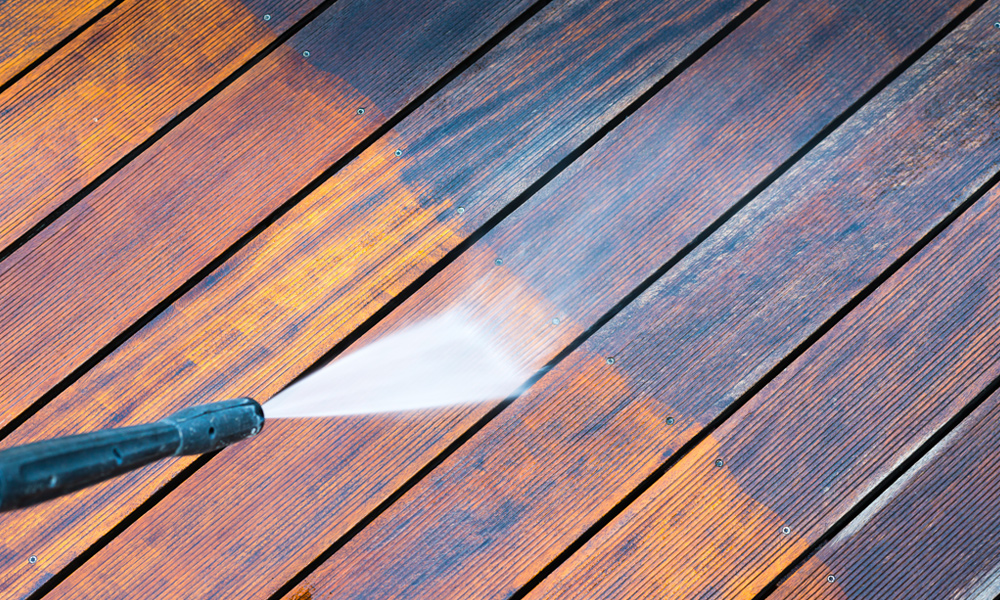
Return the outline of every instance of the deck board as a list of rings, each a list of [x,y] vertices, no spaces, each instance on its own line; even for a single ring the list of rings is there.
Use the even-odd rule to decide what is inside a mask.
[[[286,3],[282,14],[269,15],[268,21],[238,1],[202,0],[183,2],[126,0],[0,96],[0,140],[0,161],[6,166],[0,176],[0,251],[5,250],[63,205],[78,199],[80,193],[184,110],[194,104],[307,13],[319,0]]]
[[[1000,594],[1000,538],[1000,511],[996,510],[1000,476],[995,466],[1000,460],[1000,393],[995,392],[890,487],[776,590],[772,598],[864,598],[872,600],[913,597],[991,599]]]
[[[328,597],[816,597],[857,598],[996,593],[1000,562],[988,518],[967,524],[989,505],[998,374],[999,193],[997,64],[1000,0],[892,2],[757,0],[440,2],[211,0],[77,3],[64,12],[13,0],[0,57],[0,315],[1,446],[90,429],[147,421],[192,403],[241,394],[265,400],[320,361],[420,319],[458,306],[496,334],[540,380],[514,401],[409,414],[270,422],[260,437],[211,457],[167,461],[57,501],[0,517],[0,597],[246,597],[298,599]]]
[[[3,23],[0,33],[0,90],[22,74],[34,63],[67,39],[113,4],[113,0],[74,0],[67,2],[40,0],[7,0],[0,8],[0,19]]]

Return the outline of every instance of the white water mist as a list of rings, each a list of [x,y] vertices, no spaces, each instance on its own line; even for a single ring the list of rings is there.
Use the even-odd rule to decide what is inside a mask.
[[[321,417],[405,411],[501,399],[513,394],[529,375],[515,361],[504,355],[491,338],[458,313],[451,312],[393,333],[341,358],[282,391],[264,405],[265,418]]]

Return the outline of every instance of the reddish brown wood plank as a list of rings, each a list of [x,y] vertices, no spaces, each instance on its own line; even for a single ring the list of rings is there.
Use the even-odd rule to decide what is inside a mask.
[[[960,598],[991,600],[1000,594],[1000,511],[996,510],[1000,478],[1000,435],[1000,393],[995,393],[879,497],[828,544],[824,546],[777,589],[771,598],[831,598],[876,600],[884,598]],[[993,227],[994,243],[1000,233]]]
[[[688,182],[705,202],[732,203],[756,183],[735,177],[747,163],[736,159],[723,170],[710,164],[697,171],[704,158],[679,141],[703,136],[723,146],[718,151],[724,158],[763,144],[769,149],[762,159],[779,162],[800,147],[793,140],[819,130],[836,111],[828,103],[845,107],[863,92],[862,82],[874,82],[935,28],[930,27],[889,54],[884,47],[857,43],[878,33],[878,24],[897,26],[896,16],[884,12],[875,22],[837,19],[832,6],[816,7],[824,19],[792,2],[765,8],[741,35],[695,65],[696,75],[684,75],[625,125],[633,135],[659,139],[676,153],[661,157],[655,181],[614,191],[592,169],[602,168],[614,178],[620,165],[635,165],[638,174],[649,172],[648,150],[623,134],[596,150],[567,176],[552,183],[556,190],[543,192],[464,259],[418,297],[411,308],[385,326],[392,327],[425,310],[481,299],[462,295],[476,282],[485,297],[498,290],[507,293],[520,282],[526,293],[512,297],[504,312],[520,311],[522,321],[480,311],[501,326],[523,324],[520,339],[527,359],[537,365],[600,314],[599,307],[573,312],[551,302],[564,284],[574,282],[580,273],[559,271],[561,265],[591,264],[573,259],[573,253],[599,252],[646,210],[655,212],[659,199],[672,194],[671,184],[692,169]],[[95,582],[105,583],[110,590],[173,585],[160,576],[170,564],[189,564],[207,539],[236,554],[234,562],[254,571],[294,553],[307,559],[354,524],[484,411],[444,411],[435,415],[388,417],[294,424],[275,423],[251,445],[227,451],[225,462],[213,462],[183,485],[66,582],[64,594]],[[649,262],[624,268],[613,248],[607,248],[608,261],[593,276],[593,302],[613,303],[626,283],[613,277],[640,279]],[[504,252],[502,269],[495,266],[497,240],[515,240],[519,232],[542,233],[552,245],[529,268],[518,267],[518,253]],[[782,55],[770,32],[776,27],[807,32],[815,21],[843,23],[839,37],[826,30],[810,42],[816,52],[791,47]],[[734,68],[747,51],[788,59],[775,68],[789,76],[785,86],[773,85],[777,77],[768,72],[755,79]],[[828,60],[804,64],[799,56],[823,56],[828,44],[834,49],[841,78],[858,82],[859,87],[845,90],[827,70]],[[730,139],[741,118],[733,107],[747,103],[753,97],[760,122],[747,127],[746,139]],[[694,104],[711,113],[712,119],[695,124],[665,116]],[[724,72],[748,87],[740,93],[720,94],[711,83]],[[690,221],[705,217],[662,209],[659,237],[672,224],[671,217]],[[722,199],[696,184],[707,179],[732,183]],[[202,506],[226,506],[234,517],[221,521],[197,510]],[[772,114],[794,114],[794,126],[765,128]],[[801,103],[802,87],[816,85],[815,96]],[[147,558],[147,566],[121,562],[123,556]],[[207,296],[192,303],[208,307],[220,304]],[[567,189],[593,189],[593,195],[566,193]],[[599,231],[592,238],[580,237],[579,231]],[[549,324],[554,315],[565,318],[557,327]],[[931,19],[917,8],[913,19]],[[190,577],[214,577],[207,572],[194,572]],[[640,198],[630,205],[624,200],[634,194]],[[858,55],[848,49],[860,46],[866,50]],[[661,259],[684,243],[679,240]],[[607,224],[606,230],[591,226],[595,223]],[[936,12],[939,25],[947,16]],[[170,342],[156,334],[159,345]],[[815,119],[791,109],[789,103]]]
[[[37,0],[7,0],[0,8],[0,21],[3,25],[0,29],[0,86],[4,85],[78,29],[95,17],[108,6],[112,4],[112,0],[75,0],[68,2]]]
[[[523,26],[294,209],[235,258],[6,440],[6,444],[79,430],[151,419],[198,399],[248,393],[267,399],[503,206],[673,68],[747,4],[692,2],[643,20],[649,6],[617,1],[576,0],[555,2]],[[88,496],[79,496],[14,515],[3,515],[3,565],[11,580],[27,588],[57,570],[186,463],[174,463]],[[145,586],[183,591],[185,596],[230,592],[234,597],[275,588],[322,548],[331,534],[317,523],[294,522],[298,534],[278,545],[268,542],[274,520],[260,512],[264,519],[242,519],[241,532],[256,543],[255,560],[248,565],[242,552],[217,552],[211,562],[184,560],[184,572],[159,572],[150,557]],[[344,522],[327,525],[340,528],[364,515],[365,506],[345,506]],[[390,480],[372,480],[373,493],[388,494],[404,474]],[[177,545],[178,552],[203,552],[185,543]],[[24,561],[27,552],[40,557],[35,567]],[[290,511],[292,518],[308,517],[308,511]],[[209,573],[193,568],[194,563],[210,567]],[[199,513],[221,525],[214,513]]]
[[[350,0],[339,2],[179,125],[0,265],[0,333],[5,341],[0,350],[0,377],[6,400],[0,412],[0,423],[4,425],[206,265],[428,87],[516,17],[529,1],[494,3],[465,0],[385,6]],[[412,56],[423,56],[421,67],[399,82],[391,79],[369,90],[354,87],[370,81],[369,71],[388,72],[409,67]]]
[[[316,6],[321,0],[284,0],[264,10],[262,1],[216,0],[156,1],[126,0],[0,96],[0,162],[5,165],[0,177],[0,250],[6,248],[137,147],[168,122],[226,78]]]
[[[750,596],[820,536],[930,436],[1000,375],[1000,278],[1000,193],[992,192],[897,273],[672,469],[633,505],[553,574],[530,598],[649,596],[685,588],[693,578],[702,590],[713,589],[731,597]],[[954,60],[963,61],[967,51],[995,74],[998,63],[991,15],[981,13],[949,47]],[[944,96],[956,100],[981,90],[970,72],[962,85],[956,81],[959,62],[940,83],[957,87]],[[970,116],[983,119],[986,136],[1000,116],[994,94],[981,96],[986,112]],[[889,583],[890,574],[867,562],[862,570]],[[931,104],[948,107],[953,117],[963,113],[968,104]],[[934,528],[937,518],[921,525]]]
[[[993,125],[1000,115],[988,86],[998,67],[983,13],[884,92],[576,352],[325,563],[294,593],[307,592],[314,598],[446,597],[458,589],[471,597],[505,597],[515,592],[664,463],[665,459],[841,308],[1000,167]],[[806,528],[803,515],[743,489],[758,473],[779,474],[773,492],[797,498],[820,492],[822,481],[794,481],[799,464],[775,464],[767,458],[796,441],[794,436],[744,456],[733,448],[745,440],[745,427],[734,426],[726,438],[710,437],[681,463],[695,465],[678,481],[658,487],[657,501],[675,511],[630,512],[618,522],[614,544],[572,557],[573,572],[532,595],[541,598],[584,597],[697,597],[713,590],[722,597],[752,596],[823,531]],[[795,431],[788,422],[804,413],[787,402],[767,413],[775,435]],[[802,442],[816,440],[833,419],[807,415],[801,421],[816,428]],[[323,493],[311,493],[295,480],[285,479],[292,489],[321,503]],[[178,518],[144,530],[151,537],[184,520]],[[837,459],[837,445],[817,449]],[[797,389],[791,398],[810,398],[808,389]],[[756,402],[747,414],[752,417],[765,410]],[[226,472],[220,464],[209,466],[216,475]],[[223,497],[204,491],[198,499]],[[307,462],[287,464],[304,471]]]

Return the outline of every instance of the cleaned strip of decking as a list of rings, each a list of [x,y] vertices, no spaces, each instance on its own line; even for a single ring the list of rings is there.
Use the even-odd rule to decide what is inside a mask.
[[[926,440],[1000,376],[1000,279],[1000,194],[994,192],[983,198],[789,367],[685,457],[618,518],[546,580],[531,597],[652,597],[696,579],[699,589],[715,589],[727,596],[748,596],[762,587],[874,488]],[[984,120],[981,141],[1000,120],[996,99],[985,82],[999,74],[992,14],[979,14],[948,48],[954,65],[940,83],[953,86],[942,99],[955,123],[953,144],[973,141],[961,122],[966,107],[958,99],[980,91],[983,112],[968,116]],[[859,572],[826,572],[824,577],[891,577],[869,562]],[[989,70],[960,72],[968,53]],[[912,589],[917,597],[943,597]],[[826,589],[836,598],[841,591],[834,584]],[[937,518],[921,524],[936,528]]]
[[[472,597],[505,597],[519,588],[663,464],[668,457],[807,338],[997,170],[994,101],[985,93],[997,64],[981,29],[981,17],[913,68],[667,275],[649,292],[537,384],[315,572],[296,593],[308,591],[314,597],[441,597],[458,588]],[[742,479],[714,466],[719,444],[713,435],[689,456],[709,485],[682,496],[697,480],[670,490],[679,496],[677,521],[662,513],[647,518],[639,510],[619,522],[663,523],[663,528],[622,541],[624,546],[668,540],[690,553],[679,557],[653,549],[618,567],[630,555],[602,555],[600,563],[572,580],[579,587],[537,589],[533,597],[628,596],[617,580],[644,587],[634,597],[695,597],[709,589],[735,591],[747,585],[762,586],[806,545],[800,524],[790,519],[790,536],[779,535],[785,520],[741,493],[740,483],[753,474],[796,471],[766,466],[763,459],[743,463]],[[758,562],[742,558],[747,548],[771,549],[776,542],[786,554]],[[780,488],[793,496],[800,486],[789,480]],[[585,553],[571,563],[592,566]],[[735,454],[721,452],[725,467]]]
[[[0,199],[0,251],[9,246],[141,144],[174,117],[220,83],[319,4],[319,0],[284,1],[265,22],[255,3],[236,0],[126,0],[0,96]]]
[[[24,425],[6,443],[152,419],[190,403],[247,393],[265,400],[347,335],[437,260],[535,182],[734,17],[741,6],[700,2],[658,13],[656,20],[640,18],[649,6],[619,1],[576,0],[555,2],[526,23],[265,232],[249,246]],[[5,533],[3,563],[17,589],[30,589],[119,522],[137,503],[188,463],[181,460],[73,497],[0,518]],[[259,559],[248,565],[240,552],[218,552],[211,562],[181,560],[185,570],[157,570],[152,557],[143,556],[144,585],[189,596],[217,593],[227,582],[234,597],[275,588],[315,555],[329,542],[315,523],[280,545],[267,543],[274,520],[239,519],[242,537],[232,537],[233,545],[257,543],[253,553]],[[189,535],[173,551],[201,553],[203,542]],[[401,480],[372,479],[371,495],[398,485]],[[343,514],[345,524],[364,515],[362,505]],[[198,514],[222,526],[232,526],[210,511]],[[26,552],[40,557],[34,572],[25,561]],[[268,434],[282,427],[280,422],[267,425]]]
[[[1000,595],[1000,513],[997,509],[1000,477],[997,467],[1000,460],[1000,393],[995,393],[908,471],[870,506],[786,580],[770,598],[835,598],[866,600],[925,598],[961,598],[990,600]],[[993,240],[1000,240],[1000,231],[992,229]]]
[[[524,11],[529,2],[484,3],[477,0],[380,5],[354,0],[340,1],[220,93],[0,264],[0,377],[5,401],[0,409],[0,425],[5,425],[102,348],[112,341],[312,181]],[[423,62],[403,80],[367,89],[357,88],[376,74],[407,68],[418,55]]]
[[[726,157],[769,140],[786,142],[784,158],[800,148],[790,141],[821,130],[838,104],[841,111],[895,65],[934,31],[934,26],[892,53],[858,41],[877,36],[879,28],[871,23],[841,19],[843,36],[817,35],[809,51],[798,48],[781,53],[774,47],[759,48],[755,43],[771,41],[773,27],[807,31],[817,15],[790,3],[764,8],[737,41],[724,42],[725,52],[713,52],[692,67],[695,75],[684,74],[655,99],[661,112],[643,109],[625,125],[634,136],[658,137],[677,154],[657,158],[677,171],[659,173],[655,182],[611,192],[612,182],[591,186],[576,185],[583,179],[601,182],[590,170],[608,161],[609,179],[617,176],[617,165],[633,165],[638,173],[651,171],[643,156],[649,151],[627,135],[611,134],[615,141],[560,181],[560,189],[593,189],[592,196],[546,191],[518,212],[457,265],[414,302],[417,307],[446,307],[448,289],[460,304],[483,272],[498,279],[486,279],[485,294],[520,281],[537,296],[508,297],[507,309],[524,319],[524,340],[527,359],[539,364],[600,315],[600,307],[575,312],[547,302],[563,284],[577,282],[580,272],[561,271],[563,264],[582,269],[587,262],[573,258],[573,253],[596,252],[620,231],[634,231],[630,221],[671,193],[670,182],[705,158],[672,141],[717,134],[723,140],[728,129],[739,125],[739,113],[731,109],[749,97],[759,101],[759,121],[769,124],[771,114],[795,114],[799,128],[762,130],[717,151]],[[213,461],[67,580],[63,593],[103,584],[110,590],[170,586],[175,574],[160,578],[167,564],[189,563],[206,539],[240,551],[234,565],[245,559],[250,575],[270,564],[276,569],[310,558],[303,544],[315,552],[318,531],[331,543],[445,445],[482,412],[451,411],[436,417],[383,417],[297,424],[277,423],[252,445],[228,451],[226,461]],[[787,75],[786,85],[761,94],[776,78],[768,72],[755,79],[733,69],[745,52],[777,55],[789,61],[774,67]],[[593,286],[594,296],[607,307],[621,297],[617,276],[641,279],[649,263],[623,268],[612,260],[592,277],[606,280],[607,287]],[[499,252],[504,265],[496,267],[497,240],[518,238],[549,242],[534,264],[518,272],[518,252]],[[204,579],[211,592],[240,594],[256,582],[224,567],[218,579],[207,571],[191,577]],[[800,55],[819,55],[830,44],[844,79],[857,81],[859,87],[847,90],[831,82],[826,61],[802,64]],[[709,106],[714,119],[693,126],[671,118],[668,107]],[[742,94],[721,95],[709,84],[722,73],[746,85]],[[196,511],[198,506],[224,506],[233,512],[233,519],[218,522]],[[689,174],[693,181],[722,179],[746,166],[735,160],[729,173],[706,170]],[[800,77],[819,87],[799,113],[790,109],[801,105]],[[733,178],[731,204],[757,182]],[[149,556],[149,566],[139,569],[133,560],[127,566],[120,557]],[[883,28],[896,27],[899,21],[888,13],[880,15]],[[663,209],[660,228],[668,227],[672,213]],[[634,192],[641,200],[630,205],[622,200]],[[405,323],[412,310],[387,325]],[[765,157],[780,163],[781,149]],[[661,254],[643,259],[652,262],[669,257]],[[564,317],[558,326],[549,325],[554,316]],[[157,548],[147,546],[148,539],[157,539]],[[591,226],[595,222],[608,225],[606,230]],[[708,189],[700,188],[704,198],[712,197]],[[589,239],[580,232],[597,232]],[[755,132],[760,123],[746,127]],[[938,12],[938,25],[946,21]]]
[[[6,0],[0,8],[0,19],[3,25],[0,29],[0,88],[86,23],[112,4],[113,0],[77,0],[67,1],[45,0]]]

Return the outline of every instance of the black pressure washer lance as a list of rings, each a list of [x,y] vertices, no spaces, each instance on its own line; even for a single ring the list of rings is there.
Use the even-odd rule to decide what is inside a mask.
[[[187,408],[154,423],[98,431],[36,442],[0,451],[0,511],[22,508],[78,490],[170,456],[201,454],[216,450],[259,433],[264,426],[264,414],[260,404],[249,398],[240,398]]]

